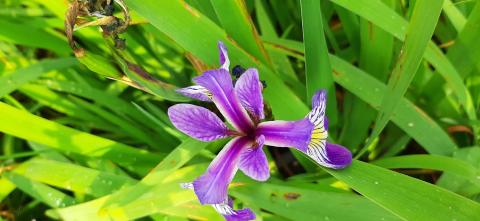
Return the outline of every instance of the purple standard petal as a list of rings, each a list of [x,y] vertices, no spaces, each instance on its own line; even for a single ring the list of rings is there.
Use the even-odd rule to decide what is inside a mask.
[[[352,155],[350,151],[346,148],[340,145],[332,144],[327,142],[325,148],[311,148],[307,151],[307,155],[308,155],[318,163],[323,166],[335,169],[340,169],[345,167],[351,164],[352,160]]]
[[[253,146],[246,149],[241,153],[239,164],[239,169],[248,176],[256,180],[260,181],[264,181],[268,179],[270,175],[269,170],[268,162],[265,154],[262,148],[265,141],[265,137],[261,134],[256,140],[255,144]]]
[[[219,41],[217,45],[218,45],[219,53],[220,53],[219,57],[221,68],[229,72],[229,67],[230,63],[228,55],[228,52],[226,47],[223,42]]]
[[[238,168],[238,163],[241,152],[246,148],[253,144],[248,137],[237,137],[228,143],[212,162],[207,170],[203,175],[199,177],[193,182],[194,190],[201,204],[219,204],[223,202],[227,199],[227,192],[228,186],[233,178]]]
[[[202,86],[212,93],[212,100],[223,115],[236,129],[243,133],[247,133],[253,130],[253,123],[245,109],[241,105],[238,98],[234,91],[231,78],[229,74],[226,70],[222,69],[213,70],[207,71],[201,76],[194,78],[194,80],[197,84]]]
[[[254,220],[256,217],[254,213],[248,208],[246,208],[238,210],[234,210],[232,207],[232,202],[230,198],[229,199],[229,203],[214,204],[212,205],[215,210],[219,213],[224,216],[224,218],[228,221],[245,221]]]
[[[304,152],[307,150],[312,135],[313,127],[312,123],[306,118],[301,120],[295,121],[272,121],[264,122],[259,124],[256,131],[257,135],[261,135],[265,136],[265,145],[275,146],[280,147],[293,147],[298,149]]]
[[[260,120],[264,118],[264,106],[263,102],[262,91],[263,87],[259,79],[258,72],[255,68],[250,68],[242,74],[235,84],[235,91],[241,103],[256,119],[256,120]]]
[[[168,109],[168,114],[171,121],[175,127],[184,133],[196,139],[203,141],[210,141],[226,137],[228,136],[228,128],[222,121],[219,117],[209,110],[205,108],[194,105],[188,104],[178,104],[173,106]]]
[[[176,91],[181,94],[188,97],[202,101],[211,101],[211,93],[205,88],[201,86],[197,85],[187,87],[178,89]]]

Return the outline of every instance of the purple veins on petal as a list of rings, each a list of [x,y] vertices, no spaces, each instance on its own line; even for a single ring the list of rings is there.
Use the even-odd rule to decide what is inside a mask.
[[[308,156],[309,156],[318,163],[323,166],[335,169],[339,169],[343,168],[347,166],[351,163],[352,158],[351,153],[348,149],[342,146],[334,144],[327,143],[328,131],[327,133],[328,123],[326,116],[325,118],[326,102],[326,92],[323,90],[319,90],[312,98],[312,111],[306,116],[312,124],[314,128],[311,135],[311,139],[306,152]]]
[[[242,151],[247,147],[252,146],[252,141],[246,137],[238,137],[233,139],[228,143],[211,163],[207,170],[203,175],[199,177],[193,182],[194,190],[201,204],[218,204],[223,202],[227,197],[227,192],[228,186],[233,178],[238,168],[238,162]]]
[[[323,90],[318,90],[312,97],[312,109],[315,109],[316,107],[323,106],[322,108],[325,109],[326,101],[326,91],[322,89]]]
[[[199,85],[204,87],[212,93],[212,100],[216,106],[222,114],[232,125],[234,127],[241,132],[247,133],[253,130],[253,123],[248,114],[241,104],[234,90],[231,77],[227,71],[223,69],[217,69],[204,72],[204,74],[193,79]]]
[[[212,94],[205,88],[201,86],[197,85],[193,85],[193,86],[186,87],[184,88],[180,88],[176,90],[179,93],[185,96],[198,100],[207,102],[211,101]]]
[[[256,180],[261,181],[265,181],[270,177],[268,162],[265,154],[262,148],[265,141],[265,137],[261,134],[256,140],[255,144],[250,147],[245,149],[241,154],[239,164],[239,169],[248,176]]]
[[[254,213],[248,208],[241,209],[239,210],[235,210],[232,208],[233,204],[231,198],[228,198],[228,203],[223,202],[223,203],[218,204],[214,204],[212,205],[215,210],[220,214],[224,216],[224,218],[228,221],[243,221],[254,220],[256,217]]]
[[[254,116],[259,120],[264,119],[264,106],[262,92],[263,86],[259,79],[258,71],[253,68],[249,68],[245,73],[240,76],[235,85],[235,91],[242,105]]]
[[[227,71],[227,72],[229,71],[230,61],[228,55],[228,51],[226,47],[223,42],[219,41],[217,45],[219,50],[219,57],[221,68]]]
[[[212,141],[218,139],[223,138],[228,136],[228,128],[222,121],[219,117],[209,110],[205,108],[199,106],[188,104],[178,104],[173,106],[168,109],[168,114],[171,121],[174,126],[181,131],[186,134],[192,137],[201,141]]]
[[[350,151],[346,148],[340,145],[336,144],[332,144],[327,142],[325,148],[321,148],[309,149],[307,154],[318,163],[323,166],[330,168],[337,169],[345,168],[347,166],[351,164],[352,160],[352,155]]]

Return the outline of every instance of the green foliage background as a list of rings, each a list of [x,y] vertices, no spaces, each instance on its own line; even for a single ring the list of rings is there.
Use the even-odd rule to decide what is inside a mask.
[[[475,0],[460,1],[446,0],[290,0],[286,1],[268,0],[125,0],[132,17],[131,25],[121,37],[126,39],[125,50],[114,50],[97,26],[80,28],[73,33],[84,54],[75,57],[65,37],[64,21],[69,2],[53,0],[1,0],[0,7],[0,220],[135,220],[223,220],[212,208],[199,204],[192,191],[180,189],[178,183],[190,181],[202,173],[226,142],[203,143],[187,137],[173,128],[166,114],[167,108],[177,102],[191,102],[208,106],[179,96],[174,90],[191,84],[191,78],[206,69],[218,66],[217,41],[227,44],[232,64],[258,68],[262,79],[268,83],[264,95],[275,119],[290,120],[301,118],[308,112],[311,94],[320,87],[329,90],[328,111],[330,141],[349,147],[356,159],[351,166],[343,170],[331,170],[319,167],[299,152],[268,152],[272,176],[266,183],[255,182],[238,172],[230,189],[237,207],[251,207],[259,220],[480,220],[480,87],[480,2]],[[130,63],[142,67],[151,77],[146,77],[128,68]]]

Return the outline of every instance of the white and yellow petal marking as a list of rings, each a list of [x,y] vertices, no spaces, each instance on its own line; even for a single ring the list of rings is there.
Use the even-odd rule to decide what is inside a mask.
[[[325,116],[326,104],[325,93],[318,95],[318,100],[312,110],[307,116],[310,122],[314,125],[314,129],[312,130],[311,139],[308,146],[307,153],[310,157],[316,161],[321,164],[327,164],[326,160],[327,158],[326,148],[326,144],[328,136],[328,132],[325,126]]]

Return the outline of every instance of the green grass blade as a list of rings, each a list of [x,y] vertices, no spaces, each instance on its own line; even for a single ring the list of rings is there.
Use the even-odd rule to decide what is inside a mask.
[[[67,55],[71,51],[67,43],[66,38],[62,38],[58,36],[36,27],[27,23],[24,23],[20,25],[12,21],[2,18],[0,21],[0,39],[6,41],[16,44],[47,49],[51,50],[55,52],[60,55]]]
[[[480,55],[480,47],[478,44],[478,40],[480,37],[480,31],[478,27],[480,20],[480,3],[477,2],[470,15],[469,16],[464,28],[458,35],[454,45],[448,50],[447,55],[450,60],[455,67],[457,69],[461,76],[465,76],[477,74],[480,69],[480,63],[478,59]],[[476,141],[476,144],[480,144],[480,126],[474,124],[474,133]],[[477,112],[473,111],[467,111],[467,114],[470,120],[476,120],[478,113],[478,109]],[[470,103],[469,109],[475,109],[474,104]]]
[[[441,155],[449,155],[459,148],[456,145],[445,131],[432,119],[423,111],[403,97],[402,104],[397,108],[392,118],[393,122],[413,138],[430,153]],[[336,56],[331,55],[330,61],[331,61],[334,73],[333,77],[335,81],[350,92],[364,101],[377,110],[381,104],[381,100],[386,91],[386,85],[374,78],[372,74],[368,74],[352,65],[348,62]],[[275,43],[291,52],[293,50],[299,52],[303,51],[301,43],[294,41],[278,40]],[[362,85],[357,83],[362,81]]]
[[[120,54],[115,54],[116,60],[125,74],[132,80],[142,87],[142,89],[155,95],[166,100],[181,102],[190,100],[190,99],[176,92],[177,87],[171,84],[166,83],[157,79],[151,75],[139,66],[130,62],[124,59],[126,56],[122,53]]]
[[[431,184],[425,182],[408,176],[390,171],[379,167],[355,160],[352,165],[343,170],[326,170],[331,174],[351,187],[369,199],[402,218],[406,220],[474,220],[480,219],[480,204]]]
[[[16,188],[15,184],[8,180],[6,177],[2,176],[1,178],[0,176],[0,202],[1,202]]]
[[[273,68],[279,75],[285,83],[291,87],[298,97],[303,98],[306,93],[306,89],[303,83],[300,82],[292,66],[291,62],[287,56],[271,47],[266,46],[265,47],[268,53],[273,64]],[[278,38],[278,34],[276,32],[273,25],[268,16],[265,5],[260,1],[255,1],[256,15],[260,30],[263,38]]]
[[[394,11],[380,1],[360,0],[355,1],[341,0],[331,0],[335,3],[351,11],[378,26],[398,39],[404,41],[406,37],[406,33],[408,22]],[[424,58],[431,63],[452,89],[465,110],[471,117],[475,111],[473,107],[473,102],[468,90],[463,82],[462,77],[447,57],[436,44],[431,41],[425,51]]]
[[[292,187],[275,184],[251,183],[236,188],[232,188],[232,195],[251,205],[258,205],[263,209],[289,219],[294,220],[400,220],[399,218],[387,211],[362,197],[351,194],[327,192],[310,190],[297,187]]]
[[[227,33],[232,38],[238,43],[240,47],[246,50],[246,52],[251,54],[255,57],[261,61],[266,64],[270,63],[268,56],[259,37],[256,29],[247,10],[244,0],[225,1],[219,0],[211,0],[211,3],[218,17],[220,22]]]
[[[180,198],[178,203],[190,201],[195,198],[192,194],[179,188],[178,182],[187,182],[194,178],[185,178],[175,181],[166,177],[174,173],[178,173],[178,169],[195,156],[202,150],[207,147],[207,143],[201,142],[191,139],[187,139],[163,160],[145,177],[138,184],[125,188],[110,195],[85,203],[79,204],[61,211],[62,217],[67,220],[76,217],[71,214],[78,214],[79,210],[87,211],[84,217],[94,217],[107,219],[109,215],[117,216],[133,209],[135,212],[136,208],[128,205],[135,205],[138,203],[149,203],[141,211],[142,216],[151,213],[149,209],[151,204],[147,199],[145,202],[143,195],[151,196],[152,190],[163,191],[161,183],[176,181],[169,188],[175,193],[179,192],[185,195],[186,199],[183,202]],[[194,177],[204,170],[195,169]],[[165,210],[168,206],[164,204],[158,206]],[[165,199],[160,196],[156,201],[161,201]],[[154,190],[152,186],[156,186]],[[175,187],[177,189],[171,189]]]
[[[447,171],[448,172],[444,172],[436,184],[441,187],[465,196],[473,198],[475,195],[480,193],[480,187],[477,185],[475,185],[480,179],[478,175],[476,176],[477,181],[472,181],[471,179],[456,173],[452,173]],[[460,149],[453,154],[454,158],[462,161],[474,167],[478,172],[480,169],[480,147],[474,146]]]
[[[174,172],[195,156],[202,150],[207,147],[207,143],[202,142],[189,138],[180,145],[165,158],[146,176],[139,183],[132,187],[123,191],[113,194],[105,203],[102,210],[108,211],[113,208],[117,210],[134,201],[139,199],[142,195],[147,193],[154,185],[162,182],[166,177]],[[125,197],[126,193],[129,197]]]
[[[25,177],[14,172],[9,172],[6,176],[11,182],[15,184],[15,186],[28,194],[32,197],[46,204],[51,207],[55,208],[59,208],[68,206],[73,205],[76,203],[75,199],[71,197],[60,191],[46,185],[38,182],[32,181]]]
[[[443,6],[443,10],[452,23],[455,28],[457,32],[462,31],[467,21],[465,17],[463,15],[460,10],[459,11],[451,0],[445,0]]]
[[[0,77],[0,98],[12,92],[17,89],[24,84],[36,79],[42,75],[55,70],[59,70],[76,65],[78,63],[72,58],[61,58],[57,59],[45,60],[40,62],[21,69],[19,69],[12,73]]]
[[[359,42],[360,46],[359,67],[382,82],[386,80],[390,71],[390,66],[393,54],[394,42],[393,37],[375,25],[365,19],[361,19],[359,24],[360,34]],[[367,137],[371,125],[375,117],[375,111],[365,103],[355,97],[350,93],[345,94],[344,109],[344,121],[341,135],[338,141],[345,146],[353,150],[360,147]]]
[[[336,97],[334,84],[332,77],[332,70],[328,54],[328,49],[324,34],[323,33],[324,28],[322,14],[320,6],[320,1],[312,0],[302,0],[300,1],[302,12],[303,36],[305,51],[305,58],[306,62],[305,67],[307,94],[306,100],[310,102],[311,98],[316,91],[320,89],[326,89],[328,93],[328,101],[327,112],[331,125],[336,125],[337,119]]]
[[[127,0],[129,7],[136,11],[147,19],[158,29],[163,32],[186,50],[192,53],[195,57],[200,58],[204,63],[213,67],[218,67],[218,52],[216,48],[216,43],[220,40],[224,42],[229,50],[230,60],[245,67],[254,67],[258,68],[262,79],[267,80],[268,88],[264,92],[264,96],[271,106],[274,115],[284,120],[295,120],[304,117],[309,108],[287,87],[281,81],[266,65],[261,63],[257,60],[237,47],[233,42],[226,37],[224,31],[199,12],[185,5],[181,1],[161,2],[150,0],[146,0],[142,2]],[[190,39],[195,37],[196,41]]]
[[[136,171],[140,173],[144,173],[152,167],[162,157],[143,150],[139,150],[129,146],[110,140],[76,130],[39,117],[24,111],[19,110],[0,102],[0,120],[3,124],[0,124],[0,131],[27,140],[37,142],[62,151],[68,151],[80,154],[107,159],[124,166],[129,170]],[[29,127],[25,127],[22,125],[29,125]]]
[[[417,1],[413,13],[407,32],[407,36],[392,74],[388,83],[387,90],[382,101],[377,118],[375,122],[375,126],[371,135],[371,142],[375,138],[379,136],[381,132],[387,124],[414,77],[422,59],[423,54],[432,35],[442,8],[443,1],[436,0],[426,1]],[[366,149],[366,148],[358,153],[357,157],[361,156]]]
[[[125,186],[129,186],[135,184],[137,181],[129,177],[96,170],[68,163],[42,159],[34,159],[22,164],[15,172],[35,181],[62,188],[75,192],[88,194],[97,197],[101,197],[118,190]],[[54,173],[51,171],[57,171]]]
[[[402,156],[387,158],[385,158],[372,162],[375,165],[390,169],[401,168],[407,168],[430,169],[437,170],[452,173],[463,177],[468,179],[473,183],[479,187],[480,187],[480,179],[478,179],[480,172],[478,169],[466,162],[461,160],[449,157],[442,156],[428,155],[405,155],[407,156]]]
[[[430,153],[441,155],[450,155],[458,148],[446,132],[432,119],[423,111],[405,98],[401,98],[400,103],[394,111],[392,118],[393,122],[414,139]],[[378,110],[388,88],[373,77],[360,70],[343,60],[333,55],[331,59],[334,70],[334,80],[343,87]],[[362,81],[362,85],[357,83]]]

